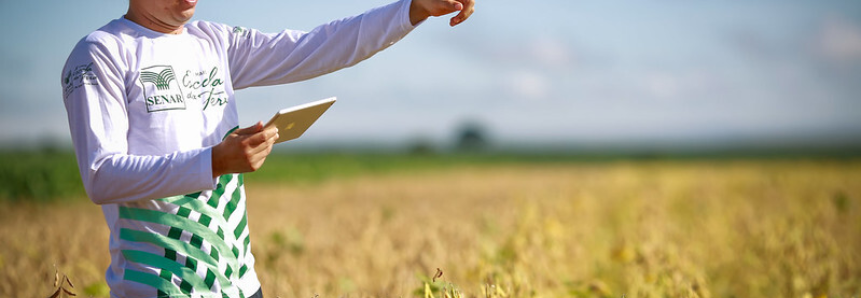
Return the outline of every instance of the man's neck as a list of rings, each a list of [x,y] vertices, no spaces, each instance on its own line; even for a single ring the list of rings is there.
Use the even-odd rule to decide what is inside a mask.
[[[169,34],[182,34],[184,26],[182,25],[177,26],[166,23],[161,21],[154,17],[148,15],[135,13],[134,11],[130,9],[125,16],[125,18],[146,28],[154,31]]]

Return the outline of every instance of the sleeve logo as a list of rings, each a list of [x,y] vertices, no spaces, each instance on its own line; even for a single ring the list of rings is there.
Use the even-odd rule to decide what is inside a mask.
[[[154,112],[170,110],[182,110],[186,109],[185,98],[171,66],[156,65],[141,69],[139,79],[143,90],[147,112]]]
[[[64,98],[67,98],[75,90],[84,86],[90,85],[91,86],[98,86],[99,84],[97,74],[93,66],[93,63],[88,63],[68,68],[64,74],[62,81],[64,94]]]

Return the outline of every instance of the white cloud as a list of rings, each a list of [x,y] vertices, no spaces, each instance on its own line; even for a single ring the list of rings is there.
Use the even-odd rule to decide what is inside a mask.
[[[545,98],[549,95],[551,84],[550,79],[544,74],[540,72],[530,71],[517,71],[509,74],[505,80],[506,84],[507,90],[517,98],[515,99],[540,100]]]
[[[530,47],[529,52],[531,60],[538,62],[542,66],[550,68],[563,68],[570,65],[574,62],[574,51],[559,38],[558,37],[542,36],[529,43]]]
[[[681,88],[679,80],[675,77],[671,75],[662,73],[654,73],[647,75],[644,79],[644,84],[648,93],[654,97],[660,99],[673,99],[678,96]]]
[[[826,19],[823,25],[819,36],[818,47],[821,54],[826,58],[834,62],[840,63],[855,62],[861,62],[861,28],[856,24],[846,19],[839,17],[831,17]]]

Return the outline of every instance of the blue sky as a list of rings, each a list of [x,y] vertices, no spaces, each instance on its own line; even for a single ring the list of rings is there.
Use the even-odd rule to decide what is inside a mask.
[[[634,142],[708,144],[734,140],[804,139],[813,142],[832,142],[848,138],[861,139],[861,1],[588,1],[550,0],[537,3],[508,0],[482,0],[473,18],[459,27],[449,28],[446,19],[430,19],[397,45],[354,67],[309,81],[289,85],[248,89],[237,92],[242,125],[266,119],[278,109],[335,95],[341,100],[300,140],[305,143],[346,142],[395,144],[423,139],[446,143],[462,123],[479,122],[500,142],[557,143],[596,145]],[[126,12],[126,0],[90,0],[47,4],[36,1],[0,1],[0,23],[8,36],[0,45],[0,123],[0,143],[38,142],[49,138],[68,143],[67,121],[60,94],[59,72],[71,48],[82,36]],[[194,17],[273,32],[286,28],[308,31],[319,24],[388,3],[384,1],[287,1],[265,0],[246,1],[202,0]]]

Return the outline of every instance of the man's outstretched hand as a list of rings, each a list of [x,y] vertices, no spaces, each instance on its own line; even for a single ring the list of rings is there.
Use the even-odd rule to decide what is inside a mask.
[[[475,0],[412,0],[410,8],[410,20],[413,25],[416,25],[420,22],[432,16],[436,17],[445,15],[459,11],[458,14],[450,19],[450,26],[455,26],[465,21],[474,12]]]
[[[247,128],[238,129],[231,133],[220,143],[212,148],[212,168],[213,178],[226,174],[235,173],[253,172],[260,168],[271,151],[273,144],[278,138],[278,130],[274,126],[264,129],[262,121]]]

